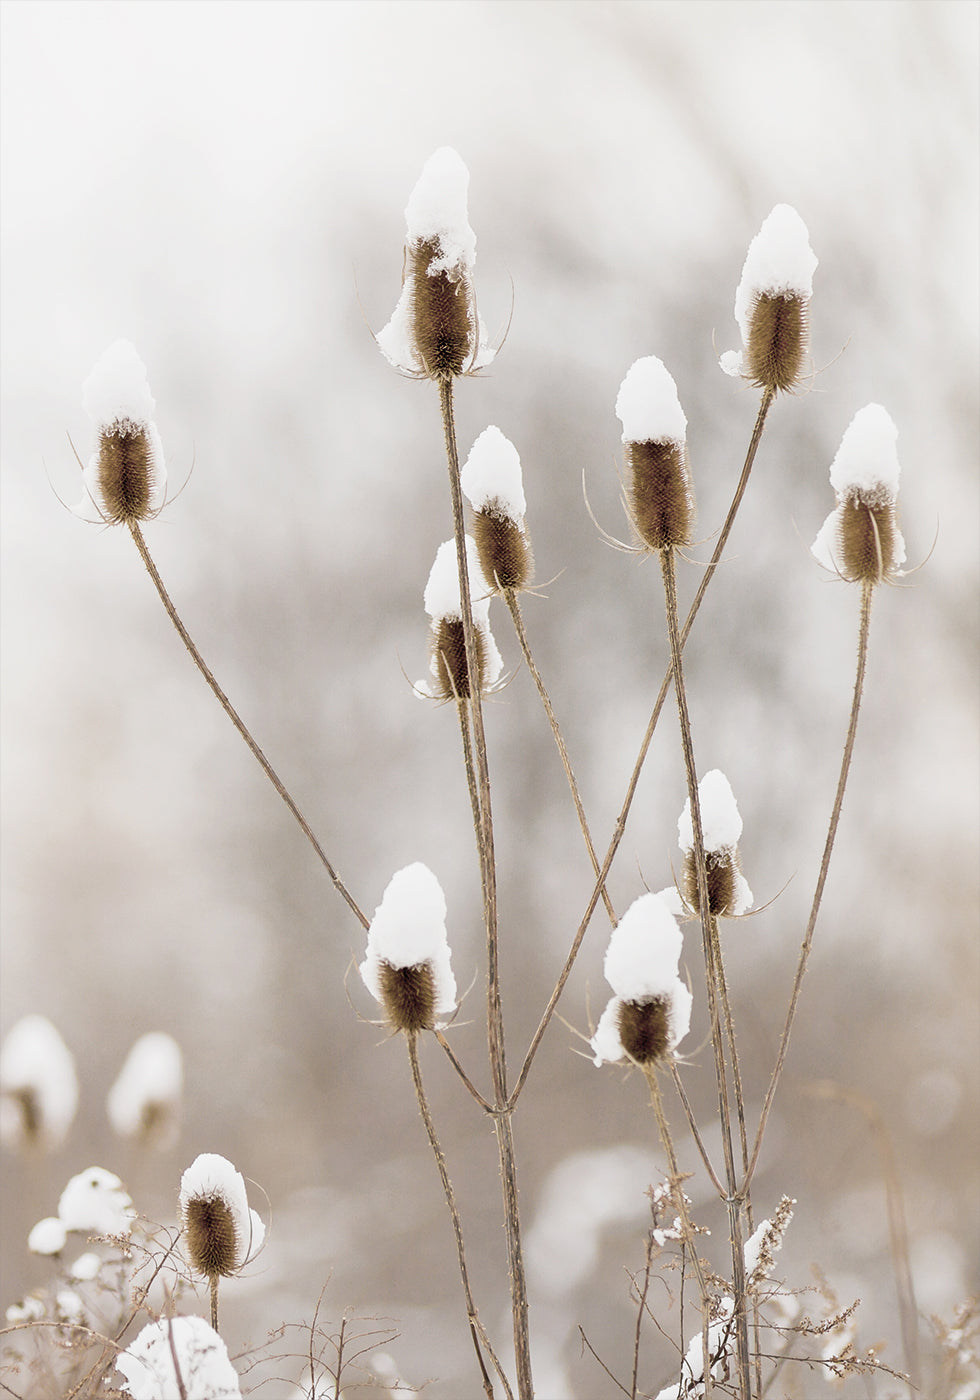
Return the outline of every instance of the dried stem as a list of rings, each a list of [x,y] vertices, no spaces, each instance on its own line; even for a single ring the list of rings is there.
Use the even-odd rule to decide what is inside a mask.
[[[218,1332],[218,1298],[219,1274],[211,1274],[209,1277],[210,1301],[210,1324],[213,1331]]]
[[[302,813],[207,665],[180,618],[150,555],[138,523],[134,520],[128,523],[131,535],[171,622],[206,682],[280,797],[296,820],[337,890],[362,926],[367,929],[370,922],[360,909],[327,856]]]

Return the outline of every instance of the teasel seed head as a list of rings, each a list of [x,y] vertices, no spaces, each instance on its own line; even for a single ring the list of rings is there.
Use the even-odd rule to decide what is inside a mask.
[[[424,606],[430,617],[430,680],[418,684],[419,693],[443,700],[472,698],[473,682],[467,666],[455,540],[448,540],[439,547],[424,593]],[[466,535],[467,565],[471,597],[478,686],[481,694],[497,680],[502,668],[502,661],[489,627],[490,589],[483,574],[474,541]]]
[[[172,1037],[162,1032],[151,1032],[139,1038],[133,1045],[107,1097],[107,1114],[114,1129],[120,1136],[136,1141],[140,1146],[163,1151],[174,1145],[179,1131],[179,1117],[183,1084],[183,1067],[180,1047]]]
[[[244,1180],[231,1163],[217,1154],[200,1154],[182,1176],[179,1200],[179,1210],[188,1260],[195,1271],[211,1279],[234,1275],[257,1253],[264,1239],[265,1227],[255,1211],[249,1208]]]
[[[42,1015],[33,1014],[21,1018],[9,1031],[0,1050],[0,1138],[6,1146],[29,1153],[55,1152],[65,1142],[76,1113],[78,1101],[78,1082],[74,1059],[54,1025]]]
[[[705,859],[705,868],[709,913],[717,917],[736,917],[748,911],[753,903],[752,892],[741,873],[737,848],[743,826],[734,795],[726,776],[719,770],[710,770],[699,782],[698,791]],[[691,803],[689,798],[678,821],[679,844],[685,858],[681,882],[683,896],[688,908],[700,914],[700,905]]]
[[[618,1013],[618,1028],[620,1041],[628,1057],[642,1065],[664,1059],[670,1048],[669,998],[662,996],[639,1002],[621,1001]]]
[[[524,495],[520,459],[515,446],[492,424],[475,440],[461,472],[461,486],[474,511],[472,529],[483,574],[495,591],[524,589],[530,584],[533,573],[533,557],[525,523],[526,502]]]
[[[455,150],[446,146],[436,151],[426,164],[406,207],[406,266],[401,296],[391,319],[376,339],[389,362],[408,373],[436,380],[452,379],[488,364],[493,359],[477,311],[472,277],[476,254],[476,238],[467,220],[468,170]]]
[[[897,499],[900,471],[897,453],[897,427],[882,406],[870,403],[855,416],[845,433],[831,467],[830,477],[837,496],[837,507],[825,521],[811,549],[819,562],[848,581],[874,585],[898,578],[906,556],[904,540],[897,522]]]
[[[604,961],[604,973],[615,994],[603,1013],[591,1042],[597,1065],[631,1058],[642,1065],[658,1061],[671,1054],[689,1029],[692,1004],[691,993],[676,973],[684,935],[660,895],[646,894],[633,903],[613,931]]]
[[[166,501],[166,472],[161,440],[152,416],[155,405],[147,383],[145,367],[129,340],[115,341],[98,361],[83,389],[84,406],[97,427],[97,448],[83,474],[86,494],[74,510],[85,518],[112,524],[130,524],[154,518]]]
[[[456,1004],[456,984],[451,968],[445,923],[446,913],[445,898],[436,876],[423,864],[417,862],[400,870],[391,878],[368,930],[367,956],[358,970],[368,989],[381,1004],[392,1029],[413,1035],[434,1028],[440,1019],[452,1013]]]
[[[812,294],[812,276],[818,262],[810,247],[807,228],[793,207],[780,203],[772,211],[750,244],[735,298],[735,317],[741,329],[743,352],[725,352],[720,363],[725,372],[743,377],[757,386],[775,392],[791,390],[803,376],[807,359],[809,302]]]
[[[694,497],[686,460],[686,418],[679,403],[675,382],[659,358],[651,356],[635,361],[622,382],[615,409],[623,427],[627,474],[626,493],[630,519],[643,546],[652,551],[686,546],[693,541]]]

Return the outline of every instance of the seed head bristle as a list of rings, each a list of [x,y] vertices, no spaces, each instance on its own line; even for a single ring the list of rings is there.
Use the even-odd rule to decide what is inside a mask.
[[[628,499],[632,523],[644,545],[655,551],[688,545],[693,541],[694,508],[683,444],[671,440],[660,442],[626,442],[626,457],[629,474],[628,485]]]
[[[206,1277],[229,1276],[236,1272],[240,1262],[239,1255],[240,1242],[237,1237],[234,1215],[229,1205],[219,1193],[191,1197],[186,1203],[184,1213],[184,1226],[188,1254],[192,1267]]]
[[[619,1009],[618,1022],[619,1035],[623,1048],[631,1058],[641,1065],[654,1062],[663,1058],[668,1052],[670,1041],[669,1012],[667,997],[657,997],[643,1001],[623,1001]]]
[[[705,859],[705,869],[709,910],[710,915],[724,917],[733,914],[739,906],[739,892],[736,877],[739,869],[736,851],[707,852]],[[689,908],[696,913],[700,913],[700,906],[695,855],[693,851],[686,853],[683,874],[683,896]]]
[[[153,448],[145,425],[117,422],[100,430],[98,453],[98,479],[104,515],[112,523],[126,523],[145,520],[154,514],[151,504],[155,479],[155,465]]]
[[[440,699],[469,699],[472,694],[467,662],[462,618],[450,616],[437,619],[432,624],[431,637],[433,692]],[[481,693],[485,671],[485,641],[477,628],[474,632],[478,677]]]
[[[508,589],[521,590],[529,585],[533,572],[533,560],[530,542],[524,530],[508,515],[495,507],[492,501],[474,514],[472,533],[476,544],[484,576],[496,591]]]
[[[807,344],[808,320],[808,300],[799,294],[777,295],[762,292],[755,300],[749,323],[749,331],[744,354],[744,374],[756,386],[776,391],[787,391],[797,383],[803,370]]]
[[[893,576],[899,554],[904,555],[904,549],[899,549],[895,506],[891,501],[873,502],[856,494],[841,501],[838,514],[838,539],[841,574],[849,581],[879,583]]]
[[[400,968],[382,959],[379,976],[381,997],[390,1025],[396,1030],[411,1033],[432,1029],[435,1025],[436,990],[431,965],[427,962]]]
[[[430,238],[414,244],[409,250],[410,271],[413,278],[413,293],[411,321],[416,351],[427,376],[437,380],[447,379],[464,374],[470,366],[474,350],[475,316],[471,287],[465,272],[457,268],[455,277],[445,269],[429,274],[429,266],[442,256],[438,238]]]

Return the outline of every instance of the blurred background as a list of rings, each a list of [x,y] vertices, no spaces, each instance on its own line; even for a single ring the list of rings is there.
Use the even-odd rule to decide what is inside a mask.
[[[451,521],[435,389],[397,376],[373,345],[399,294],[405,202],[432,150],[452,144],[468,164],[480,307],[500,354],[456,395],[461,451],[494,422],[520,450],[541,595],[525,598],[526,627],[564,729],[598,847],[605,850],[667,658],[658,568],[606,547],[585,510],[622,537],[616,389],[634,358],[656,353],[673,373],[686,414],[703,540],[681,572],[682,601],[693,594],[743,461],[758,395],[720,372],[717,355],[739,343],[731,306],[748,244],[776,202],[798,208],[815,249],[811,380],[773,408],[743,510],[687,651],[699,768],[726,771],[743,813],[742,867],[764,912],[725,931],[751,1113],[757,1112],[776,1050],[836,783],[852,684],[858,596],[820,572],[807,547],[834,503],[827,470],[850,418],[870,400],[885,405],[900,428],[901,518],[914,574],[877,595],[857,754],[794,1040],[754,1188],[760,1217],[785,1193],[800,1201],[780,1266],[792,1285],[812,1284],[817,1265],[845,1302],[862,1297],[858,1342],[903,1365],[882,1147],[854,1093],[880,1114],[899,1168],[919,1311],[946,1316],[978,1286],[977,785],[977,6],[915,3],[9,3],[3,7],[3,881],[1,1033],[33,1011],[54,1021],[78,1061],[81,1109],[67,1144],[45,1165],[3,1155],[3,1305],[47,1277],[25,1240],[70,1176],[93,1164],[121,1173],[143,1212],[172,1222],[180,1173],[200,1151],[223,1153],[269,1196],[270,1247],[222,1302],[232,1350],[321,1310],[393,1319],[398,1374],[443,1400],[477,1396],[450,1232],[400,1041],[385,1039],[355,970],[364,936],[182,650],[126,533],[84,524],[70,513],[91,441],[80,385],[112,339],[131,338],[147,365],[175,498],[145,537],[187,625],[368,915],[395,869],[423,859],[444,884],[457,982],[474,985],[451,1040],[478,1084],[486,1085],[478,883],[454,710],[420,703],[410,685],[427,667],[422,587]],[[616,1388],[582,1346],[578,1325],[613,1372],[628,1375],[634,1318],[626,1270],[641,1266],[647,1186],[665,1170],[641,1080],[580,1057],[608,994],[601,972],[608,928],[597,915],[516,1117],[540,1400],[600,1400]],[[487,706],[501,888],[503,996],[514,1073],[589,897],[591,875],[551,739],[505,615],[495,604],[491,622],[514,681]],[[493,1135],[433,1043],[422,1062],[459,1197],[480,1313],[504,1350],[509,1327]],[[111,1134],[104,1099],[134,1038],[154,1029],[180,1041],[188,1079],[181,1137],[168,1154],[138,1155]],[[669,706],[653,745],[610,885],[616,907],[671,882],[685,783]],[[698,996],[684,1079],[710,1139],[713,1077]],[[671,1379],[671,1352],[649,1327],[641,1383],[653,1392]],[[725,1223],[699,1177],[690,1189],[723,1265]],[[698,990],[698,935],[688,931],[685,957]],[[693,1145],[677,1126],[682,1164],[697,1168]]]

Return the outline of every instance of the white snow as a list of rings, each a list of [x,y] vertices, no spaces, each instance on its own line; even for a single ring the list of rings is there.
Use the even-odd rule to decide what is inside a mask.
[[[103,353],[83,385],[83,407],[99,427],[110,428],[117,423],[148,426],[152,421],[156,403],[148,387],[146,367],[131,342],[125,339],[118,339]]]
[[[460,619],[462,615],[459,586],[458,565],[455,541],[451,539],[439,546],[423,595],[425,610],[434,623],[446,618]],[[491,591],[483,573],[475,543],[471,536],[466,535],[466,554],[473,620],[483,639],[485,666],[484,683],[491,686],[501,674],[503,662],[489,626]],[[433,675],[439,675],[437,662],[434,656],[429,666]],[[424,682],[420,682],[416,689],[430,694]]]
[[[518,524],[522,524],[526,510],[526,503],[523,487],[520,457],[512,442],[496,427],[491,424],[475,440],[461,472],[461,487],[476,512],[489,505]]]
[[[182,1175],[179,1196],[179,1209],[181,1218],[184,1222],[191,1201],[219,1198],[226,1206],[232,1217],[235,1235],[236,1254],[234,1266],[238,1270],[257,1254],[265,1238],[265,1225],[255,1211],[249,1208],[244,1178],[230,1162],[219,1154],[205,1153],[198,1156]]]
[[[133,1045],[107,1098],[107,1112],[113,1128],[123,1137],[138,1137],[143,1129],[147,1110],[161,1110],[175,1114],[180,1102],[183,1080],[182,1054],[177,1043],[168,1033],[152,1032],[141,1036]]]
[[[41,1255],[50,1255],[59,1254],[66,1244],[68,1232],[64,1222],[58,1217],[46,1217],[37,1223],[30,1231],[28,1237],[28,1248],[33,1253]]]
[[[451,968],[446,929],[446,902],[439,881],[430,869],[421,862],[416,862],[394,873],[386,888],[368,931],[367,956],[359,969],[361,977],[376,1000],[381,1001],[380,973],[382,961],[396,968],[407,968],[426,963],[430,966],[435,986],[437,1015],[447,1015],[454,1010],[456,1003],[456,983]]]
[[[811,297],[813,274],[819,262],[811,249],[807,227],[795,209],[785,203],[775,206],[750,244],[736,293],[734,311],[742,333],[743,344],[747,344],[752,314],[759,295]]]
[[[202,1318],[191,1316],[160,1320],[145,1327],[127,1349],[116,1358],[115,1367],[124,1379],[122,1388],[135,1400],[175,1400],[182,1384],[187,1400],[242,1400],[238,1377],[231,1363],[224,1343]],[[180,1375],[179,1385],[174,1364],[175,1354]]]
[[[92,1167],[70,1179],[59,1200],[58,1215],[67,1229],[94,1234],[129,1235],[137,1216],[132,1201],[118,1176],[100,1167]]]
[[[667,1386],[658,1393],[656,1400],[678,1400],[681,1395],[693,1395],[704,1392],[692,1388],[699,1382],[703,1382],[705,1365],[703,1332],[699,1329],[691,1338],[682,1365],[683,1383]],[[734,1304],[730,1298],[725,1297],[720,1300],[721,1317],[709,1324],[708,1333],[708,1343],[712,1378],[727,1360],[732,1340],[731,1318],[734,1312]]]
[[[733,849],[737,845],[743,829],[743,825],[731,787],[725,775],[719,770],[711,770],[702,777],[698,787],[699,803],[705,852],[714,854]],[[679,846],[686,855],[694,849],[694,836],[690,797],[678,821]]]
[[[898,495],[900,470],[897,452],[897,427],[887,411],[880,404],[870,403],[856,414],[844,434],[830,469],[830,481],[840,499],[858,494],[877,503],[893,502]]]
[[[92,1251],[87,1251],[77,1257],[73,1264],[69,1267],[68,1272],[69,1277],[80,1282],[86,1282],[91,1281],[97,1277],[101,1270],[103,1262],[102,1258],[96,1253]]]
[[[661,360],[653,356],[636,360],[621,383],[616,402],[616,412],[623,426],[622,440],[626,442],[685,443],[687,420],[680,405],[675,382]]]
[[[78,1100],[78,1085],[73,1057],[53,1024],[42,1015],[25,1016],[11,1028],[0,1051],[0,1138],[11,1147],[21,1147],[28,1142],[21,1105],[17,1101],[17,1096],[30,1095],[38,1121],[37,1132],[39,1143],[49,1150],[55,1150],[64,1142],[75,1116]]]
[[[603,969],[607,981],[617,995],[627,1000],[637,1000],[671,993],[677,980],[677,971],[684,935],[663,900],[650,893],[642,895],[629,907],[612,933],[605,957]]]

